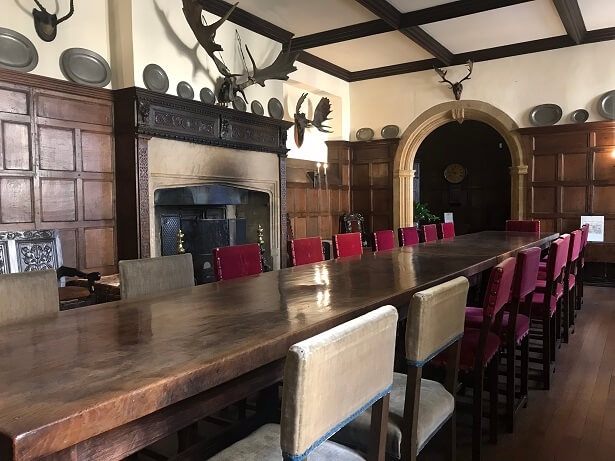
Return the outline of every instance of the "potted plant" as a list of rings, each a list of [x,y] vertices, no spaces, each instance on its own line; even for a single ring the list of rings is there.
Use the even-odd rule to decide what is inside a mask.
[[[440,221],[439,217],[430,212],[426,203],[414,202],[413,210],[413,214],[415,225],[418,229],[421,225],[433,223]]]

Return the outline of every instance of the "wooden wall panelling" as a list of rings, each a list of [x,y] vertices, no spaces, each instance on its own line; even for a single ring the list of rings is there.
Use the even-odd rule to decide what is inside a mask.
[[[528,128],[519,130],[524,138],[524,145],[532,147],[529,153],[530,175],[531,179],[528,183],[528,217],[540,219],[543,229],[547,231],[568,232],[579,227],[581,215],[605,215],[605,239],[603,243],[591,242],[590,261],[615,262],[615,122],[606,121],[579,124],[537,128]],[[555,193],[555,208],[553,198]]]
[[[111,92],[38,76],[0,70],[0,225],[3,230],[59,229],[64,263],[86,271],[98,270],[104,273],[117,272],[115,201],[115,180],[113,148],[113,112]]]

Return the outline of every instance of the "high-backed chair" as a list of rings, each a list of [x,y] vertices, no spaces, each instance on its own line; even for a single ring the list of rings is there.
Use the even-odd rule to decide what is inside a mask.
[[[118,264],[120,279],[120,294],[122,299],[126,299],[194,286],[194,280],[193,263],[191,254],[185,254],[130,260],[121,260]]]
[[[418,244],[419,242],[419,235],[417,229],[414,227],[404,227],[402,228],[398,228],[398,242],[400,247]]]
[[[59,311],[59,302],[56,272],[52,270],[37,271],[0,275],[0,290],[3,300],[0,310],[0,326],[55,313]]]
[[[367,246],[367,240],[368,236],[367,231],[365,227],[365,220],[362,214],[357,212],[351,212],[351,213],[342,215],[340,218],[340,233],[353,233],[357,232],[361,234],[361,238],[363,246]]]
[[[505,226],[505,231],[526,232],[540,233],[540,220],[507,220]]]
[[[422,227],[423,239],[424,242],[429,242],[438,240],[437,229],[437,228],[436,224],[427,224]]]
[[[397,310],[391,306],[385,306],[292,346],[287,355],[284,372],[281,422],[280,426],[270,424],[263,426],[247,437],[214,456],[211,461],[260,460],[295,460],[326,461],[364,460],[362,456],[350,449],[327,439],[358,414],[372,406],[371,434],[368,460],[384,460],[385,444],[389,398],[393,379],[393,366],[397,320]]]
[[[574,333],[575,315],[575,311],[578,300],[577,292],[578,290],[578,267],[582,244],[582,230],[578,229],[570,233],[571,237],[568,254],[567,262],[563,278],[564,284],[564,317],[563,342],[567,343],[569,338],[569,328],[572,328]]]
[[[407,374],[395,373],[389,409],[389,419],[387,433],[387,459],[415,460],[418,454],[434,435],[442,428],[446,430],[448,459],[455,460],[455,399],[460,345],[459,340],[464,332],[464,314],[469,283],[466,278],[460,277],[429,289],[416,293],[411,300],[406,327],[406,346]],[[366,411],[342,429],[334,439],[362,450],[367,448],[369,426],[372,415],[370,411]],[[448,359],[445,385],[422,378],[422,367],[435,356],[446,349]]]
[[[373,233],[372,244],[372,251],[378,251],[391,249],[395,247],[395,239],[393,230],[381,230]]]
[[[260,250],[260,246],[255,243],[251,244],[238,245],[214,248],[212,251],[212,255],[214,270],[214,276],[216,281],[232,279],[250,275],[256,275],[262,273],[262,266]]]
[[[324,261],[324,255],[321,237],[308,237],[310,238],[294,239],[289,242],[289,259],[292,266],[297,266],[317,262]]]
[[[334,258],[341,258],[349,256],[362,255],[362,244],[361,235],[358,231],[354,233],[340,234],[333,235],[334,249]]]
[[[577,297],[576,309],[581,309],[583,301],[584,277],[585,255],[585,251],[588,241],[589,228],[589,224],[584,224],[581,228],[582,232],[581,249],[580,258],[579,256],[577,283],[578,284]]]
[[[451,238],[455,237],[455,232],[454,223],[450,222],[446,223],[442,223],[438,225],[440,238],[444,239]]]

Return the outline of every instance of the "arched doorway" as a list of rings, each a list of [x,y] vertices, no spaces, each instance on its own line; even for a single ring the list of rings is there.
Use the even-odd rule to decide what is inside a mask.
[[[511,157],[507,146],[502,136],[490,126],[480,121],[467,120],[462,123],[449,122],[437,128],[427,136],[418,149],[414,165],[414,200],[428,204],[431,211],[441,218],[445,212],[453,213],[456,233],[460,234],[471,233],[486,230],[504,230],[506,219],[510,219],[510,177]]]
[[[394,222],[394,227],[413,225],[412,207],[413,199],[413,182],[414,172],[413,165],[419,147],[427,136],[438,127],[452,121],[469,120],[475,120],[483,122],[495,129],[504,139],[511,155],[511,219],[518,219],[524,216],[526,203],[525,197],[526,179],[528,169],[521,143],[521,138],[517,133],[518,125],[506,113],[487,103],[479,101],[454,101],[437,105],[424,112],[411,123],[405,131],[400,141],[395,157],[393,178]]]

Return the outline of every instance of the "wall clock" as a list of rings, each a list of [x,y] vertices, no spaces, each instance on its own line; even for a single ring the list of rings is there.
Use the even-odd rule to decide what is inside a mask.
[[[450,163],[444,170],[444,177],[449,183],[453,184],[457,184],[461,182],[465,179],[467,171],[463,165],[456,163]]]

